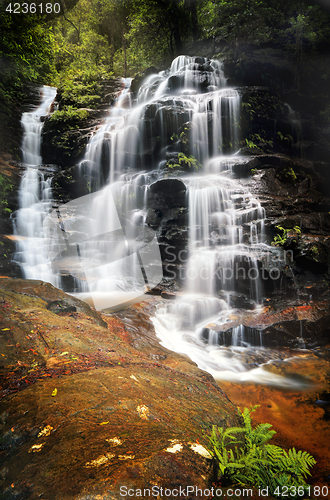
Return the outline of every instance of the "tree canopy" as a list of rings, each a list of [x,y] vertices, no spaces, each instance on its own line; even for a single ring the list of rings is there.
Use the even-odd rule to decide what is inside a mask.
[[[259,44],[270,42],[279,44],[294,55],[300,57],[303,51],[316,50],[329,44],[330,34],[329,14],[321,0],[91,0],[51,0],[52,5],[58,4],[57,13],[53,10],[49,13],[41,12],[22,14],[8,11],[9,2],[3,3],[0,15],[2,38],[0,42],[1,78],[7,78],[14,75],[30,79],[47,79],[56,81],[56,76],[76,71],[97,69],[99,73],[132,74],[153,64],[160,64],[166,56],[174,56],[183,52],[186,44],[197,39],[219,38],[230,44],[252,43]],[[36,5],[32,0],[23,5]]]
[[[5,110],[23,97],[25,82],[46,83],[62,87],[63,95],[68,97],[68,105],[74,105],[80,100],[79,105],[92,105],[95,92],[95,82],[114,76],[131,76],[151,66],[162,66],[165,60],[185,52],[185,47],[197,40],[209,40],[220,41],[233,50],[248,44],[258,46],[269,44],[280,47],[297,66],[302,65],[303,56],[330,52],[330,12],[325,1],[321,0],[49,0],[47,9],[40,10],[40,4],[29,0],[22,5],[3,1],[0,10],[0,27],[2,36],[0,42],[0,95],[1,107]],[[26,6],[27,12],[14,13],[14,5]],[[322,78],[328,82],[330,75],[325,66]]]

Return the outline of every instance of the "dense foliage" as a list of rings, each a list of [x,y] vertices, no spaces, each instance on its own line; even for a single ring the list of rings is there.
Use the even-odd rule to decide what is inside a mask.
[[[226,485],[238,484],[248,486],[267,488],[271,495],[281,496],[284,485],[290,493],[290,498],[294,499],[304,496],[307,485],[306,478],[310,473],[310,469],[317,462],[307,451],[297,451],[293,448],[287,451],[280,447],[269,443],[276,431],[272,430],[272,425],[268,423],[261,423],[253,428],[250,414],[258,407],[252,407],[249,411],[246,407],[241,414],[244,426],[224,429],[213,426],[209,441],[209,450],[217,465],[219,479],[221,479],[221,484]]]
[[[1,34],[0,43],[0,119],[1,125],[0,148],[14,152],[17,125],[16,109],[26,100],[27,89],[27,83],[32,82],[51,81],[51,75],[53,71],[53,65],[55,38],[51,22],[57,15],[40,13],[32,8],[32,12],[15,14],[13,10],[14,4],[9,2],[2,2],[0,9],[0,30]],[[67,8],[71,8],[78,0],[67,0]],[[29,9],[36,4],[30,0],[26,4]]]
[[[101,73],[133,74],[144,67],[159,63],[168,55],[172,57],[181,52],[187,43],[198,38],[204,39],[217,37],[228,43],[249,43],[258,44],[268,42],[277,43],[297,57],[310,50],[320,50],[329,43],[330,34],[329,13],[315,0],[97,0],[59,0],[61,8],[59,14],[14,14],[4,10],[7,4],[3,4],[1,15],[2,39],[0,43],[1,64],[10,63],[11,72],[15,69],[30,79],[52,74],[52,79],[69,75],[73,71],[97,71]]]
[[[10,116],[12,107],[23,101],[27,82],[49,83],[58,87],[65,106],[93,108],[97,106],[100,96],[99,84],[113,76],[131,76],[153,65],[160,66],[179,53],[185,52],[186,45],[200,39],[207,39],[220,42],[231,50],[234,58],[240,58],[247,44],[259,45],[269,43],[284,50],[297,69],[297,89],[299,89],[299,78],[304,79],[305,63],[309,59],[308,73],[314,73],[316,63],[324,87],[328,86],[330,75],[326,57],[319,61],[316,54],[325,54],[330,45],[330,15],[322,0],[57,0],[51,0],[50,4],[60,6],[56,11],[14,14],[10,2],[3,2],[0,8],[0,25],[2,36],[0,42],[1,71],[0,78],[0,103],[4,118]],[[322,110],[325,120],[330,119],[330,105]],[[24,5],[37,5],[32,0],[28,0]]]

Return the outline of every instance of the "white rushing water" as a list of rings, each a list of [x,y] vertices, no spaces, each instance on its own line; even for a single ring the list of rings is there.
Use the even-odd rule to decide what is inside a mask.
[[[104,308],[107,302],[111,306],[111,295],[117,304],[127,302],[158,283],[162,278],[159,249],[153,231],[146,227],[146,200],[149,186],[158,174],[142,172],[136,173],[143,165],[145,150],[149,148],[149,141],[155,132],[147,127],[151,118],[158,129],[160,149],[165,147],[165,139],[185,122],[191,119],[196,141],[196,156],[201,159],[220,144],[218,120],[216,113],[227,106],[231,111],[232,120],[237,115],[239,99],[237,91],[219,88],[226,84],[220,62],[203,59],[198,62],[181,55],[173,63],[169,71],[152,76],[142,85],[134,102],[129,94],[130,79],[124,79],[122,91],[108,114],[103,125],[90,140],[85,157],[80,166],[81,175],[90,175],[93,188],[93,205],[89,211],[92,215],[89,228],[84,228],[84,238],[77,237],[77,209],[71,201],[65,213],[61,213],[62,226],[68,232],[75,233],[75,243],[79,245],[79,253],[74,249],[69,258],[57,258],[56,265],[60,274],[69,267],[75,279],[75,292],[79,297],[91,302],[98,308]],[[199,68],[202,62],[208,70],[206,94],[198,94],[201,85]],[[206,123],[212,126],[213,136],[209,142],[204,140]],[[47,221],[49,235],[54,234],[55,216],[53,221]],[[233,127],[224,120],[225,128],[229,128],[228,136],[232,141],[231,131]],[[116,238],[103,236],[118,230]],[[110,196],[115,202],[111,209],[107,204]],[[55,241],[60,240],[62,235],[58,233]],[[227,101],[234,101],[234,105],[229,105]],[[62,242],[63,252],[66,245]],[[73,217],[68,217],[70,210]],[[114,223],[109,225],[111,218]]]
[[[167,151],[166,139],[188,122],[191,128],[190,153],[204,165],[201,172],[181,178],[187,186],[189,211],[189,237],[188,260],[185,267],[185,289],[183,295],[173,303],[159,308],[153,319],[156,331],[163,345],[175,351],[187,354],[203,369],[213,374],[215,378],[236,381],[252,381],[295,388],[295,382],[275,375],[267,370],[267,364],[251,368],[251,357],[263,352],[261,331],[239,325],[232,329],[231,338],[221,341],[221,328],[233,312],[232,297],[241,293],[258,309],[262,303],[263,293],[260,264],[262,257],[272,250],[267,246],[264,228],[265,212],[260,203],[239,180],[233,179],[231,167],[242,160],[234,154],[238,150],[240,97],[236,89],[228,88],[220,62],[183,56],[178,56],[168,70],[147,77],[141,86],[135,101],[128,98],[128,83],[106,122],[89,144],[85,160],[91,162],[91,168],[99,172],[99,183],[109,182],[121,202],[117,207],[121,219],[128,214],[133,227],[141,229],[145,223],[147,189],[154,177],[145,173],[137,175],[131,172],[143,165],[143,153],[148,147],[148,141],[153,132],[148,129],[149,120],[153,119],[158,131],[161,149]],[[93,287],[99,292],[107,286],[107,280],[98,278],[93,281]],[[108,162],[102,164],[102,151]]]
[[[238,147],[240,98],[236,90],[226,87],[226,80],[221,72],[221,65],[216,65],[219,75],[202,93],[198,88],[195,70],[198,65],[193,59],[181,56],[173,62],[169,73],[150,76],[141,87],[139,97],[140,101],[155,95],[159,114],[164,108],[164,104],[173,103],[180,111],[179,103],[187,111],[192,130],[192,153],[203,165],[202,173],[182,178],[186,185],[188,193],[189,239],[188,258],[185,271],[185,291],[174,303],[159,307],[153,320],[156,331],[164,346],[174,351],[187,354],[200,368],[209,372],[217,379],[239,382],[249,381],[291,387],[301,386],[296,381],[275,375],[268,368],[268,362],[251,368],[251,359],[258,355],[262,358],[264,348],[261,331],[241,325],[232,328],[229,342],[221,332],[221,328],[235,311],[232,306],[232,296],[240,292],[253,303],[257,312],[263,301],[263,284],[261,274],[261,257],[272,251],[267,245],[264,228],[265,212],[260,203],[240,182],[232,177],[232,166],[240,160],[234,155],[223,154],[229,145],[234,154]],[[173,75],[183,75],[179,85],[174,88],[171,82]],[[180,122],[176,119],[176,130]]]
[[[26,277],[45,279],[59,286],[62,276],[69,273],[74,282],[74,290],[68,290],[100,310],[126,305],[160,282],[162,276],[159,250],[154,232],[146,224],[148,191],[152,183],[164,177],[162,167],[167,151],[173,152],[184,126],[190,125],[189,153],[203,165],[194,175],[181,173],[181,179],[187,187],[189,222],[188,259],[184,267],[184,292],[172,303],[159,307],[152,319],[158,336],[165,347],[188,355],[200,368],[209,372],[218,380],[247,381],[296,387],[295,381],[275,375],[268,370],[269,362],[252,362],[256,355],[261,360],[265,352],[261,331],[238,324],[237,319],[242,311],[236,304],[237,297],[243,297],[250,309],[260,310],[264,297],[261,270],[263,259],[271,259],[275,251],[268,246],[265,231],[265,212],[260,203],[233,173],[233,167],[243,160],[237,155],[239,134],[240,96],[237,89],[229,88],[220,62],[198,57],[178,56],[168,70],[147,77],[135,97],[130,94],[130,79],[124,79],[122,90],[102,125],[89,141],[85,157],[80,166],[81,176],[90,176],[90,185],[94,192],[60,207],[47,216],[51,195],[49,179],[44,179],[39,168],[40,160],[41,117],[47,113],[56,91],[45,87],[43,103],[35,112],[23,115],[24,136],[23,147],[24,161],[29,164],[20,189],[20,209],[17,215],[16,234],[20,236],[20,250],[17,254]],[[224,325],[230,321],[234,313],[237,322],[226,332]],[[43,236],[47,243],[48,258],[44,256]]]
[[[50,210],[52,204],[51,177],[46,177],[41,167],[42,161],[40,154],[41,136],[43,125],[43,118],[51,112],[52,105],[58,89],[44,85],[41,90],[41,103],[34,111],[23,113],[21,120],[23,130],[22,151],[23,162],[27,167],[22,179],[19,190],[19,209],[15,215],[14,224],[14,231],[17,241],[17,248],[15,259],[21,267],[24,278],[31,279],[38,279],[52,283],[56,286],[60,286],[60,279],[52,270],[45,246],[43,222]]]

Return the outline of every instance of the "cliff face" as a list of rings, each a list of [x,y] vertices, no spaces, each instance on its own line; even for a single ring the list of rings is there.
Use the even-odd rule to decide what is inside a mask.
[[[201,429],[207,430],[214,424],[226,426],[237,424],[236,411],[211,376],[199,370],[187,358],[170,352],[158,344],[149,318],[154,312],[156,304],[182,290],[185,274],[189,229],[189,216],[186,178],[203,171],[204,166],[193,157],[194,135],[188,112],[171,99],[164,99],[161,106],[167,133],[160,137],[161,125],[158,110],[154,105],[148,106],[144,117],[146,124],[137,161],[137,173],[142,169],[152,177],[148,190],[137,189],[136,199],[145,210],[145,223],[157,234],[164,266],[164,281],[151,293],[163,295],[112,316],[101,316],[83,303],[40,281],[2,279],[0,285],[4,348],[2,354],[1,407],[2,441],[1,450],[7,461],[0,478],[7,497],[33,498],[39,496],[53,500],[71,500],[94,496],[120,498],[119,489],[124,483],[136,488],[146,488],[153,484],[171,488],[188,482],[205,488],[212,479],[212,470],[200,438]],[[328,347],[330,232],[329,170],[327,132],[309,109],[299,108],[302,98],[285,101],[286,90],[294,86],[294,71],[273,52],[233,61],[224,51],[222,55],[232,84],[237,84],[242,104],[239,117],[240,133],[234,148],[240,150],[230,164],[234,180],[257,196],[266,212],[265,229],[268,241],[286,251],[286,257],[278,266],[279,275],[276,280],[269,279],[273,262],[256,261],[265,271],[264,290],[266,299],[261,311],[254,313],[255,303],[249,297],[249,284],[242,282],[232,298],[231,307],[236,309],[220,331],[211,323],[204,327],[199,340],[208,342],[210,334],[232,338],[233,329],[241,325],[248,329],[262,331],[266,348],[247,360],[251,367],[276,359],[276,365],[268,364],[269,371],[286,373],[287,358],[304,342],[307,349]],[[78,166],[88,139],[100,124],[107,108],[122,87],[118,80],[106,88],[101,110],[82,109],[84,120],[45,120],[42,151],[45,175],[53,177],[53,196],[56,201],[65,202],[90,192],[92,180]],[[4,188],[9,210],[17,210],[16,194],[22,166],[7,157],[1,168],[11,187]],[[1,275],[17,277],[18,267],[11,263],[9,252],[13,253],[13,237],[2,239]],[[208,90],[207,64],[201,59],[195,76],[204,90]],[[10,211],[4,210],[4,234],[11,236]],[[244,244],[252,237],[249,224],[242,222]],[[106,177],[108,160],[105,147],[100,161]],[[217,282],[214,296],[218,299],[226,296]],[[170,84],[174,90],[183,82],[173,77]],[[224,153],[234,146],[224,142]],[[133,83],[136,92],[142,78]]]

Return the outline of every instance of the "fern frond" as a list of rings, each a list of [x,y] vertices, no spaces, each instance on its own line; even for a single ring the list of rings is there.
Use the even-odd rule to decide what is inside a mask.
[[[209,437],[208,435],[210,453],[217,463],[219,474],[232,484],[237,484],[249,486],[268,487],[271,494],[279,487],[286,486],[308,486],[305,479],[310,474],[310,468],[314,466],[316,462],[313,456],[306,451],[298,451],[294,448],[287,451],[276,445],[269,443],[276,431],[272,429],[272,425],[268,423],[262,423],[253,428],[251,414],[257,407],[251,407],[249,411],[246,407],[241,413],[245,427],[232,427],[225,430],[221,427],[213,426]],[[291,500],[296,498],[290,496]]]

